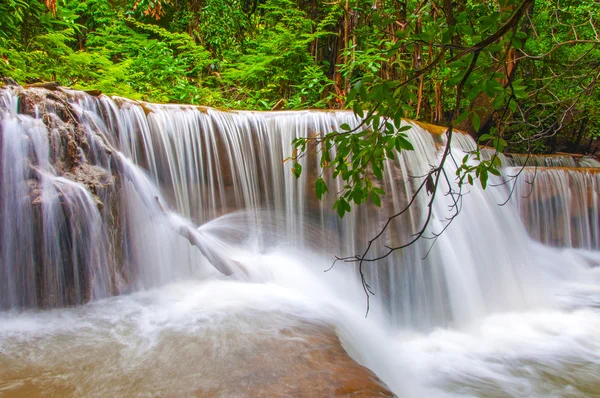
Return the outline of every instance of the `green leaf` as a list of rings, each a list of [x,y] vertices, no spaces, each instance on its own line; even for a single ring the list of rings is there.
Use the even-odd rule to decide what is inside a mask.
[[[345,202],[343,203],[345,207],[346,212],[350,212],[351,210],[350,202],[349,204],[347,201],[343,201]]]
[[[292,172],[296,178],[299,178],[302,172],[302,167],[300,164],[300,163],[295,162],[292,169]]]
[[[384,180],[383,179],[382,171],[380,167],[377,163],[373,163],[373,165],[372,166],[374,175],[380,180]]]
[[[463,121],[467,119],[471,112],[469,111],[465,111],[457,117],[454,123],[456,124],[460,124]]]
[[[406,150],[414,150],[414,148],[411,142],[407,140],[404,136],[400,135],[397,135],[395,139],[395,146],[397,151]]]
[[[473,112],[472,121],[473,126],[476,132],[479,131],[480,125],[480,118],[477,112]]]
[[[327,186],[323,179],[320,176],[316,181],[316,194],[318,199],[321,200],[324,195],[328,190]]]
[[[488,48],[490,52],[495,53],[500,52],[503,48],[501,44],[499,43],[494,43]]]
[[[343,218],[345,211],[345,210],[344,206],[339,203],[345,199],[341,199],[341,198],[337,200],[336,201],[333,206],[333,209],[337,210],[338,216],[341,218]]]
[[[521,40],[519,38],[515,37],[513,41],[513,47],[516,49],[521,49],[523,44]]]
[[[353,88],[354,89],[351,89],[346,98],[346,103],[350,104],[355,97],[357,93],[357,90]]]
[[[364,201],[365,197],[365,193],[360,189],[358,189],[352,192],[352,199],[356,204],[360,204]]]
[[[333,209],[336,209],[339,217],[343,218],[346,212],[350,210],[350,206],[348,202],[343,198],[338,198],[340,199],[337,199],[333,206]]]
[[[483,134],[479,137],[478,141],[480,142],[484,142],[489,140],[493,138],[490,134]]]
[[[380,197],[377,193],[373,192],[371,192],[371,199],[376,206],[380,207],[381,205],[381,201]]]
[[[481,170],[480,168],[479,178],[482,188],[485,190],[487,186],[488,176],[488,174],[487,169],[483,168]]]
[[[474,85],[470,90],[467,97],[469,101],[471,101],[475,99],[481,92],[482,91],[480,86],[476,85]]]
[[[497,151],[501,151],[507,146],[507,142],[503,139],[499,137],[494,137],[492,140],[492,145]]]
[[[355,102],[353,108],[354,113],[360,118],[363,118],[364,116],[364,112],[362,107],[359,102]]]

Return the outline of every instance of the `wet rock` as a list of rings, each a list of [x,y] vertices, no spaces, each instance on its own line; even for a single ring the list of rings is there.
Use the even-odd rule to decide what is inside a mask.
[[[69,171],[64,173],[63,176],[68,179],[85,185],[92,195],[96,203],[99,210],[102,211],[104,204],[101,199],[101,196],[106,193],[106,191],[114,189],[116,179],[103,168],[85,163],[81,163]]]
[[[6,77],[2,77],[0,80],[1,83],[10,86],[17,86],[19,85],[17,81],[12,78],[8,77],[4,76]]]
[[[259,398],[282,397],[312,398],[319,397],[394,397],[394,395],[381,380],[370,371],[353,360],[344,349],[332,326],[305,322],[296,322],[298,324],[281,329],[277,337],[261,333],[254,333],[243,336],[232,336],[227,338],[234,340],[241,338],[246,340],[246,344],[238,346],[232,343],[233,348],[230,354],[237,358],[236,368],[227,370],[222,363],[214,363],[219,371],[225,371],[227,375],[213,388],[196,390],[195,397],[213,397],[234,396]]]
[[[19,305],[25,307],[38,307],[45,308],[86,303],[91,298],[97,261],[109,261],[114,274],[108,277],[112,279],[113,293],[118,294],[121,290],[117,287],[127,283],[120,273],[124,266],[111,263],[118,257],[112,256],[106,260],[101,260],[100,249],[99,235],[89,223],[88,214],[98,212],[110,237],[110,249],[121,247],[122,236],[119,223],[117,178],[108,166],[110,154],[103,150],[101,143],[91,148],[85,126],[81,122],[75,108],[69,102],[68,92],[64,90],[48,91],[53,87],[40,86],[25,89],[18,86],[11,89],[19,96],[18,112],[41,120],[45,126],[48,138],[46,147],[35,134],[23,134],[20,138],[28,149],[28,156],[23,158],[23,168],[28,174],[24,183],[27,188],[23,191],[27,204],[23,204],[23,211],[31,214],[27,230],[23,234],[31,233],[30,264],[28,273],[21,272],[18,276],[32,291]],[[93,204],[68,183],[60,178],[74,182],[85,188],[91,195]],[[49,230],[56,239],[50,239]]]
[[[84,92],[92,96],[99,96],[103,93],[99,90],[87,90]]]
[[[44,336],[33,344],[19,340],[9,346],[20,355],[0,355],[0,388],[5,397],[40,397],[44,396],[77,397],[131,397],[266,398],[285,397],[308,398],[347,397],[369,398],[394,396],[392,392],[370,371],[353,360],[345,351],[331,325],[314,323],[295,319],[283,313],[246,312],[213,317],[208,322],[198,319],[197,327],[161,328],[151,349],[129,349],[119,340],[114,339],[120,332],[107,332],[106,325],[95,323],[91,338],[79,338],[73,333],[81,333],[80,329]],[[39,346],[45,347],[36,355],[23,355]],[[135,347],[137,337],[128,336]],[[119,322],[128,326],[129,321],[124,319]]]
[[[347,353],[342,346],[339,339],[331,328],[325,326],[313,325],[309,323],[282,330],[281,334],[288,339],[282,344],[278,342],[276,346],[267,348],[275,353],[268,361],[252,362],[261,366],[261,373],[265,375],[269,382],[257,387],[251,396],[262,397],[284,396],[305,397],[390,397],[394,396],[389,390],[371,371],[355,362]],[[276,375],[278,368],[284,369],[284,373],[270,379],[269,375]]]
[[[41,88],[49,90],[55,90],[61,85],[57,82],[40,82],[38,83],[33,83],[26,86],[28,88]]]

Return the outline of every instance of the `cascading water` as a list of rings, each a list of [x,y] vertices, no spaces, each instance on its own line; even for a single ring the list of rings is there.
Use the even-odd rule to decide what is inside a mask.
[[[572,390],[558,391],[562,372],[573,373],[567,383],[577,396],[600,387],[600,382],[593,372],[600,364],[600,346],[591,339],[600,329],[600,315],[592,308],[600,303],[597,272],[588,265],[600,262],[597,252],[554,249],[531,240],[512,203],[500,208],[509,193],[506,188],[482,190],[474,185],[464,197],[463,212],[433,246],[426,239],[367,268],[367,277],[376,295],[369,318],[364,319],[365,300],[353,264],[339,263],[327,274],[333,255],[356,255],[390,216],[404,207],[415,191],[415,176],[423,175],[439,161],[439,147],[447,141],[444,135],[431,134],[415,124],[408,134],[415,148],[389,163],[382,186],[388,194],[383,210],[364,204],[340,220],[331,209],[333,198],[314,200],[314,178],[321,173],[319,162],[311,157],[302,158],[304,173],[296,182],[287,163],[293,138],[329,132],[346,123],[356,127],[357,121],[349,112],[225,112],[189,106],[149,104],[65,90],[59,95],[32,92],[44,101],[16,100],[20,90],[2,90],[0,222],[0,306],[6,309],[30,307],[58,307],[151,288],[155,290],[99,301],[82,307],[39,314],[4,314],[0,328],[0,353],[8,370],[22,356],[14,349],[32,340],[44,342],[25,351],[28,358],[40,358],[45,367],[57,364],[67,379],[78,375],[65,369],[59,351],[42,348],[48,344],[61,347],[60,336],[77,336],[97,342],[65,345],[77,352],[107,353],[106,363],[95,371],[107,374],[93,379],[83,370],[85,395],[133,395],[130,383],[103,388],[116,366],[128,378],[140,377],[146,368],[135,363],[146,358],[177,374],[173,364],[149,355],[152,349],[164,350],[165,336],[199,335],[211,342],[211,332],[232,335],[259,321],[254,312],[284,314],[284,319],[309,319],[332,324],[353,357],[376,373],[398,395],[419,396],[467,395],[479,396],[563,396]],[[424,191],[413,209],[395,221],[385,239],[374,248],[373,254],[406,241],[422,226],[427,195]],[[440,231],[448,214],[449,198],[440,195],[434,204],[434,217],[428,231]],[[202,387],[188,380],[189,388],[226,390],[220,377],[232,372],[227,368],[210,373]],[[457,158],[476,145],[468,136],[454,135],[453,146]],[[597,221],[590,229],[584,248],[597,249]],[[154,380],[154,391],[190,392]],[[331,192],[341,190],[340,181],[328,180]],[[286,327],[290,321],[278,320],[268,330]],[[585,209],[598,210],[598,203],[585,203]],[[19,368],[5,377],[14,379],[23,371]],[[571,183],[569,197],[581,193]],[[77,360],[87,367],[84,354],[77,354]],[[453,164],[446,164],[448,175],[454,175]],[[548,354],[550,363],[535,361]],[[598,186],[587,183],[595,197]],[[544,207],[535,211],[548,217]],[[219,353],[202,351],[212,357]]]
[[[518,179],[515,199],[521,211],[521,216],[531,236],[537,240],[550,245],[560,247],[573,247],[594,250],[600,250],[600,207],[599,198],[600,178],[599,169],[583,168],[537,168],[526,167],[521,173],[522,177]],[[520,171],[513,168],[512,172],[516,174]]]
[[[510,154],[510,163],[505,165],[522,166],[553,167],[600,167],[600,162],[593,158],[588,156],[564,154],[547,155]]]

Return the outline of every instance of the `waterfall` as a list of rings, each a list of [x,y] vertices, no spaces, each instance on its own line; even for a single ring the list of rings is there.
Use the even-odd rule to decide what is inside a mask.
[[[521,166],[554,167],[600,167],[600,162],[593,158],[588,156],[569,154],[537,155],[517,154],[509,154],[510,161],[504,165]]]
[[[4,91],[6,108],[2,111],[1,138],[1,204],[0,221],[2,240],[0,247],[0,307],[56,307],[82,303],[90,300],[164,284],[181,278],[206,276],[215,271],[206,262],[210,249],[198,250],[197,239],[192,239],[197,233],[190,222],[169,211],[166,202],[157,186],[151,182],[147,175],[126,156],[112,147],[111,141],[116,139],[116,130],[109,130],[101,116],[84,109],[76,116],[81,122],[76,125],[65,123],[54,113],[46,113],[46,123],[40,118],[16,113],[17,98]]]
[[[443,129],[405,120],[414,149],[389,160],[380,187],[387,191],[381,208],[365,202],[340,219],[331,207],[343,183],[323,173],[330,190],[321,202],[315,198],[314,183],[323,170],[314,154],[300,159],[304,173],[297,181],[291,171],[292,140],[340,129],[341,124],[360,125],[352,112],[302,111],[260,112],[219,110],[187,105],[154,104],[63,89],[53,91],[8,87],[0,90],[0,390],[12,392],[48,391],[67,396],[187,396],[196,395],[250,396],[264,387],[265,379],[295,389],[284,377],[291,362],[304,368],[304,353],[322,349],[320,340],[294,334],[306,327],[338,337],[352,358],[375,373],[399,397],[513,396],[583,396],[600,386],[597,335],[600,331],[598,172],[592,159],[565,156],[561,162],[541,160],[523,168],[517,155],[502,156],[502,177],[492,176],[485,191],[477,184],[464,187],[460,213],[438,240],[424,239],[364,268],[374,294],[368,316],[356,262],[339,262],[327,273],[334,257],[359,255],[389,217],[406,207],[423,176],[437,164],[448,139]],[[420,192],[412,209],[393,221],[383,238],[371,249],[373,257],[408,241],[424,224],[430,193]],[[448,189],[459,190],[454,181],[441,181],[425,236],[442,231],[452,213]],[[452,155],[457,162],[478,146],[470,136],[456,132],[451,139]],[[457,164],[450,160],[443,166],[449,177],[456,174]],[[483,158],[495,157],[493,149],[483,148]],[[275,383],[270,395],[285,395]],[[306,383],[315,373],[306,373],[299,382]],[[309,351],[296,350],[303,343]]]
[[[2,135],[0,155],[2,159],[1,183],[3,187],[0,196],[2,206],[0,214],[1,228],[0,303],[3,307],[26,306],[60,306],[80,302],[93,297],[105,296],[111,288],[107,242],[97,206],[89,191],[82,185],[63,177],[56,175],[50,162],[52,137],[41,120],[15,115],[5,115],[1,124]],[[27,163],[32,158],[32,164]]]
[[[193,106],[152,104],[64,90],[65,103],[41,100],[27,112],[27,101],[17,99],[19,93],[3,90],[4,108],[2,119],[2,254],[1,305],[5,308],[24,306],[60,306],[161,285],[186,278],[235,273],[238,263],[226,260],[227,245],[250,239],[249,232],[227,242],[218,250],[197,243],[210,241],[210,228],[194,228],[227,213],[241,211],[248,222],[260,230],[262,248],[284,244],[332,255],[350,256],[362,252],[368,239],[377,233],[389,216],[402,209],[414,193],[418,178],[439,162],[439,151],[447,136],[426,131],[414,123],[408,135],[415,148],[389,162],[382,186],[388,194],[383,209],[367,203],[340,220],[332,209],[334,195],[328,195],[321,203],[314,198],[314,180],[323,171],[313,155],[301,159],[305,171],[297,182],[291,175],[290,155],[292,139],[333,131],[344,123],[355,126],[359,123],[351,112],[302,111],[286,112],[223,111]],[[534,247],[526,240],[527,232],[517,217],[505,216],[516,211],[496,206],[505,200],[506,190],[485,193],[476,186],[470,188],[455,226],[433,244],[427,239],[367,267],[367,276],[379,301],[395,324],[424,328],[440,325],[466,325],[487,313],[535,305],[549,291],[536,260],[542,247]],[[394,246],[408,241],[424,222],[427,194],[422,191],[413,209],[393,222],[387,236],[373,248],[373,255],[383,252],[385,245]],[[440,231],[448,214],[449,199],[439,196],[428,234]],[[458,157],[477,146],[469,136],[456,133],[453,144]],[[341,181],[327,177],[331,193],[342,189]],[[446,164],[449,175],[454,175],[454,164]],[[357,267],[353,264],[338,263],[335,267]]]
[[[520,210],[522,218],[531,236],[539,241],[552,246],[582,248],[592,250],[600,250],[600,227],[599,198],[600,178],[599,169],[587,168],[540,168],[526,167],[521,173],[520,177],[516,182],[517,186],[514,198]],[[517,174],[520,170],[516,168],[511,170],[512,174]]]

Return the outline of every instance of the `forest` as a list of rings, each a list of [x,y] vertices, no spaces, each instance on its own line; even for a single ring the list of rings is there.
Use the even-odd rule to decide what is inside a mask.
[[[32,0],[5,0],[0,3],[0,54],[0,76],[12,78],[20,84],[55,81],[64,86],[154,102],[196,104],[231,109],[271,110],[317,108],[333,109],[348,108],[365,117],[409,118],[439,125],[453,124],[496,149],[530,153],[547,153],[560,151],[594,153],[600,130],[600,94],[597,86],[600,75],[600,7],[595,0],[572,1],[526,0],[475,1],[343,0],[328,2],[312,0]],[[368,120],[378,128],[385,122]]]
[[[0,395],[80,397],[600,397],[600,0],[0,0]]]

